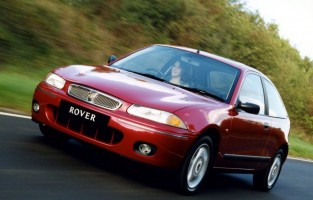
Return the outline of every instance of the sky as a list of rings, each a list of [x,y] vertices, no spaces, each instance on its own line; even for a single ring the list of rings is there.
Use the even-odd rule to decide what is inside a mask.
[[[246,3],[246,8],[251,11],[258,11],[261,17],[268,23],[274,23],[278,25],[279,29],[279,33],[282,38],[289,40],[290,44],[299,51],[301,56],[304,57],[306,56],[313,60],[313,0],[241,0],[242,3]]]

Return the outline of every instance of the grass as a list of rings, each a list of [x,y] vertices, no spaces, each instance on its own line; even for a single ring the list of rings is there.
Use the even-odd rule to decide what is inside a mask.
[[[38,74],[31,76],[19,73],[13,71],[7,72],[2,71],[0,74],[0,107],[7,108],[25,113],[26,114],[30,114],[31,110],[31,104],[33,92],[37,84],[45,77]]]
[[[300,135],[304,135],[302,134],[294,134],[299,131],[292,130],[290,135],[289,138],[289,155],[295,157],[299,157],[303,158],[312,159],[313,161],[313,146],[311,141],[307,139],[303,139]]]

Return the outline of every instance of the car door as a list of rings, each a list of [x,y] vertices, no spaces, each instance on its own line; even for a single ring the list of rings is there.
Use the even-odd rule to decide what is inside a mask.
[[[249,104],[258,105],[260,109],[257,114],[250,113],[239,108],[236,109],[236,114],[232,118],[231,128],[228,130],[227,143],[226,147],[223,150],[223,160],[222,165],[234,168],[242,168],[255,169],[260,162],[265,162],[269,160],[269,157],[264,157],[264,149],[268,142],[270,126],[271,126],[268,116],[266,116],[266,111],[264,91],[260,75],[255,74],[248,74],[245,78],[240,91],[237,102],[243,104]]]

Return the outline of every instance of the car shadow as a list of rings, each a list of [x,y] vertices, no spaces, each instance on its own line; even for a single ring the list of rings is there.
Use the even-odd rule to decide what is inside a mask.
[[[34,141],[48,146],[62,152],[67,155],[85,164],[92,166],[97,169],[107,172],[116,176],[122,176],[122,177],[137,183],[150,187],[176,192],[176,171],[172,170],[164,169],[140,163],[126,158],[116,154],[83,142],[79,142],[72,139],[65,143],[57,143],[49,141],[46,138],[38,136]],[[226,174],[216,173],[212,172],[203,185],[197,194],[202,194],[217,193],[236,190],[253,190],[251,175]]]

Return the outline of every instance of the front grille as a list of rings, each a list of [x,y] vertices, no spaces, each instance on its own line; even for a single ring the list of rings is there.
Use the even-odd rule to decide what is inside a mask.
[[[108,124],[110,117],[94,111],[63,101],[62,101],[59,108],[60,109],[56,109],[55,116],[55,120],[58,125],[60,125],[77,133],[98,141],[108,144],[116,144],[120,142],[123,138],[122,132],[108,126]]]
[[[88,103],[107,109],[111,110],[115,110],[119,108],[122,104],[122,102],[118,99],[93,89],[78,85],[74,84],[71,84],[68,90],[68,94],[76,98]]]

